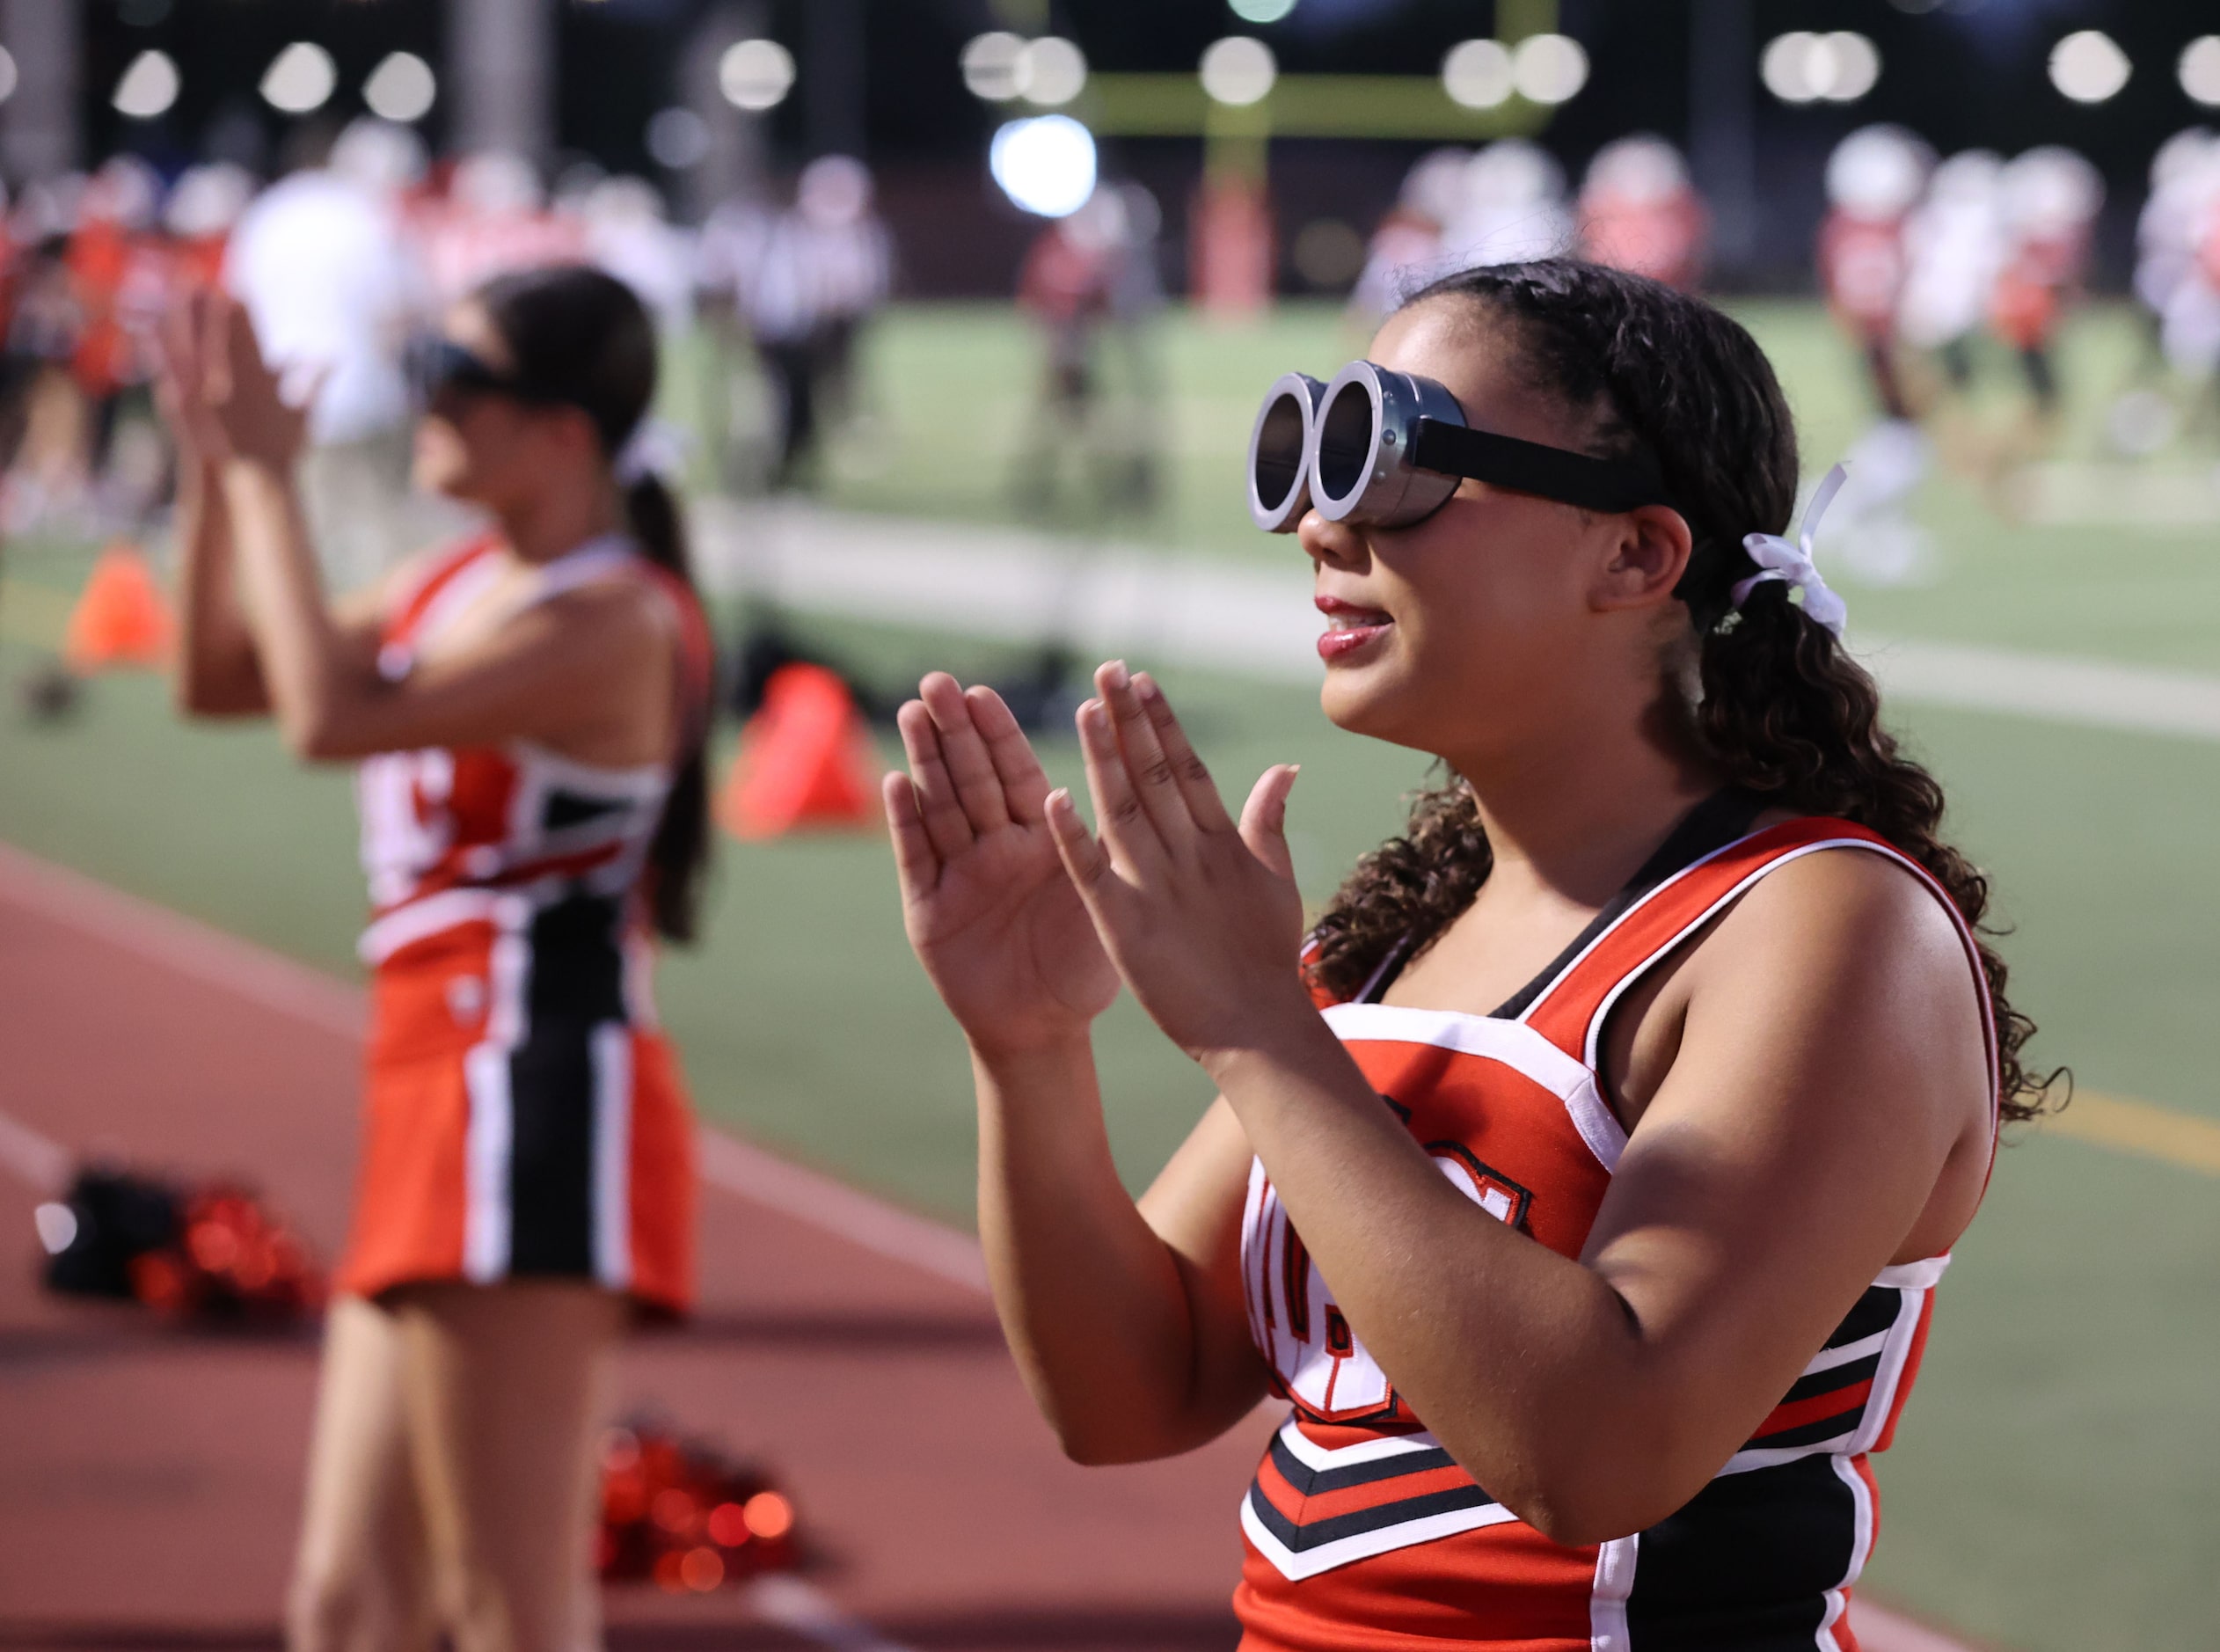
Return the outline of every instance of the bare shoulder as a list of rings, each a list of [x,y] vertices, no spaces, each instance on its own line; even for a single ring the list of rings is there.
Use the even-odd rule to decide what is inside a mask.
[[[644,656],[665,651],[674,643],[675,627],[668,601],[645,579],[618,576],[585,583],[551,596],[535,610],[568,640],[590,647],[597,658]]]
[[[1725,917],[1706,951],[1716,958],[1745,952],[1771,956],[1790,950],[1824,968],[1829,961],[1870,962],[1885,960],[1895,971],[1939,969],[1970,981],[1968,961],[1957,916],[1939,888],[1894,856],[1851,844],[1800,855],[1763,877]]]

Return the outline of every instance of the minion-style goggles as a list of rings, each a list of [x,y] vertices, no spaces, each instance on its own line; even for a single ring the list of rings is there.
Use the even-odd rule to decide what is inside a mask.
[[[1329,521],[1383,527],[1406,527],[1434,515],[1467,477],[1605,515],[1671,501],[1653,467],[1635,461],[1604,459],[1470,428],[1456,398],[1439,382],[1357,360],[1325,383],[1304,374],[1288,373],[1270,386],[1257,416],[1248,449],[1247,492],[1251,517],[1265,532],[1291,533],[1313,507]]]

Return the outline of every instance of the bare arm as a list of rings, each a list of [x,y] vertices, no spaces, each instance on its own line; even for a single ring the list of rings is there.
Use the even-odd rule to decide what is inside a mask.
[[[951,678],[935,676],[900,718],[911,772],[887,777],[887,797],[911,942],[970,1039],[980,1103],[980,1224],[998,1313],[1028,1388],[1070,1455],[1084,1462],[1135,1461],[1183,1451],[1230,1426],[1262,1395],[1265,1373],[1247,1341],[1238,1277],[1238,1225],[1250,1151],[1223,1104],[1210,1111],[1138,1207],[1119,1181],[1107,1142],[1087,1027],[1114,995],[1116,980],[1058,863],[1041,815],[1048,784],[1008,709],[987,689],[962,692]]]
[[[1747,1438],[1864,1290],[1909,1240],[1948,1170],[1964,1195],[1945,1242],[1970,1211],[1986,1131],[1985,1056],[1974,986],[1954,929],[1925,891],[1876,857],[1817,855],[1772,874],[1726,917],[1691,963],[1681,1049],[1621,1161],[1583,1257],[1565,1259],[1493,1219],[1442,1178],[1274,961],[1295,939],[1269,777],[1237,830],[1165,708],[1107,669],[1081,724],[1103,841],[1091,839],[1064,797],[1049,805],[1069,864],[1126,979],[1167,1033],[1214,1075],[1354,1330],[1446,1449],[1504,1504],[1554,1539],[1581,1545],[1637,1531],[1684,1503]]]
[[[188,715],[213,717],[267,714],[271,710],[252,638],[234,585],[227,513],[223,500],[220,473],[213,464],[193,462],[181,451],[177,517],[179,548],[179,640],[175,689],[178,708]]]

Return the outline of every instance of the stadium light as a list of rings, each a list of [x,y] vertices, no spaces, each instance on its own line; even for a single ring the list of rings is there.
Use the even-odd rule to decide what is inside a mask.
[[[263,99],[282,113],[301,116],[314,112],[328,101],[337,88],[337,66],[329,51],[313,42],[297,41],[285,48],[271,62],[259,86]]]
[[[132,60],[119,80],[112,98],[112,107],[129,120],[152,120],[166,113],[174,104],[180,91],[181,77],[173,59],[162,51],[149,48]]]
[[[719,84],[723,96],[734,106],[750,113],[765,113],[782,103],[793,85],[797,69],[792,54],[778,41],[759,38],[737,41],[725,51],[719,62]]]
[[[1269,25],[1283,20],[1295,10],[1297,0],[1228,0],[1230,10],[1243,21],[1257,25]]]
[[[11,55],[0,46],[0,104],[4,104],[12,94],[15,90],[19,77],[17,65]]]
[[[1276,59],[1267,45],[1252,37],[1229,36],[1216,42],[1204,52],[1199,67],[1204,93],[1216,103],[1230,106],[1249,106],[1268,97],[1277,78]]]
[[[1866,36],[1845,30],[1823,33],[1792,30],[1770,41],[1761,58],[1760,73],[1767,89],[1783,102],[1800,105],[1823,100],[1842,103],[1853,102],[1865,96],[1876,84],[1881,67],[1878,49]]]
[[[1014,68],[1019,93],[1027,101],[1041,106],[1057,106],[1072,101],[1085,88],[1089,68],[1080,47],[1069,40],[1055,36],[1043,36],[1025,45]]]
[[[990,168],[995,181],[1019,208],[1042,217],[1061,218],[1077,211],[1093,194],[1099,169],[1095,142],[1088,128],[1067,115],[1051,114],[1009,121],[997,130],[990,144]]]
[[[1497,40],[1475,38],[1452,48],[1444,59],[1441,76],[1448,96],[1463,107],[1484,110],[1501,106],[1516,89],[1511,52]]]
[[[2178,67],[2179,80],[2185,93],[2195,102],[2209,106],[2220,106],[2220,35],[2205,35],[2192,41],[2182,52]]]
[[[1514,79],[1517,91],[1530,101],[1545,106],[1566,102],[1581,90],[1588,77],[1589,65],[1586,50],[1568,35],[1544,33],[1522,40],[1512,50]]]
[[[2056,88],[2070,100],[2091,105],[2106,102],[2124,88],[2132,74],[2132,63],[2121,48],[2107,33],[2094,29],[2074,32],[2059,40],[2051,52],[2048,66],[2050,77]]]
[[[992,31],[975,37],[967,44],[960,56],[960,69],[968,90],[985,102],[1009,102],[1020,95],[1019,66],[1027,43],[1022,37],[1006,31]]]
[[[404,125],[420,120],[430,111],[436,99],[437,84],[434,71],[425,60],[409,52],[394,51],[380,62],[363,85],[365,105],[379,118]]]

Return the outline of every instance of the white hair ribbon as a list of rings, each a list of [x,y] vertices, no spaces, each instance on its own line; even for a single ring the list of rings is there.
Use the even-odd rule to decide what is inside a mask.
[[[1802,592],[1805,615],[1840,638],[1846,621],[1846,603],[1824,582],[1813,560],[1813,538],[1826,508],[1848,479],[1847,466],[1838,462],[1822,480],[1806,509],[1796,542],[1777,535],[1755,532],[1745,537],[1744,548],[1759,567],[1758,573],[1733,585],[1729,600],[1738,610],[1757,584],[1774,581],[1785,582]]]
[[[629,487],[650,477],[674,484],[683,472],[689,442],[685,432],[665,420],[651,416],[643,419],[611,464],[614,477],[619,486]]]

